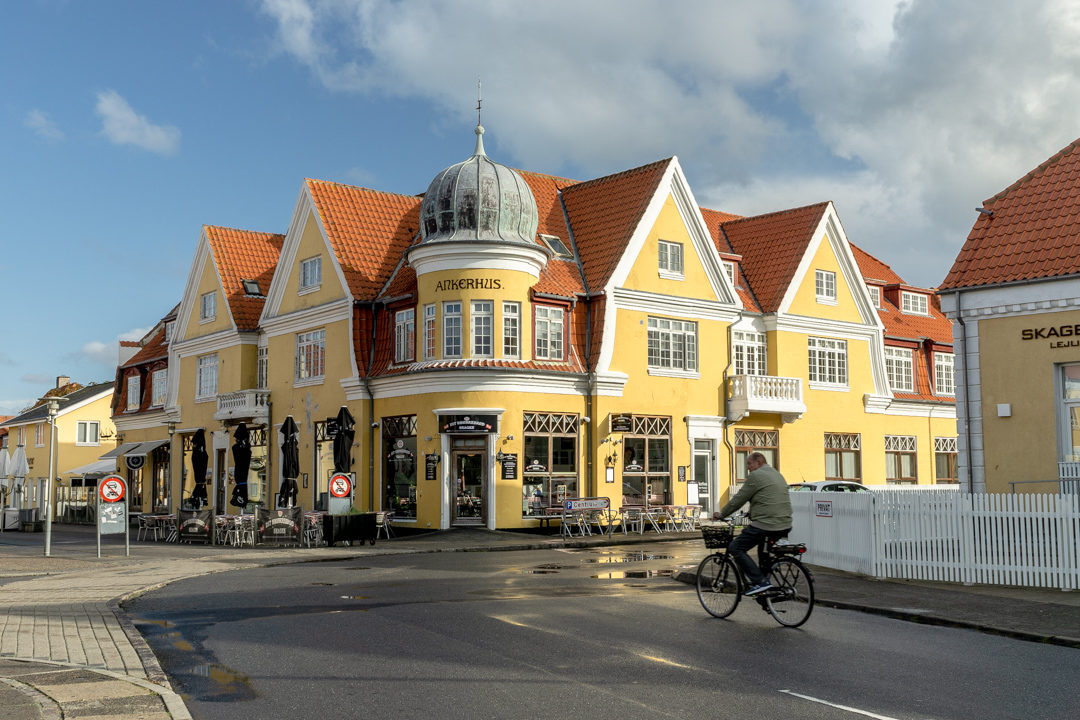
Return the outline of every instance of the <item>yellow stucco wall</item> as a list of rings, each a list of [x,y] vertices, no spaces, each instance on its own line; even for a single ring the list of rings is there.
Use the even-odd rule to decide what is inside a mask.
[[[660,212],[628,274],[624,285],[634,289],[668,295],[716,300],[703,263],[672,197],[669,195]],[[683,253],[683,280],[661,277],[658,268],[659,240],[681,244]]]
[[[338,277],[333,258],[326,244],[314,215],[309,213],[297,249],[295,260],[286,276],[286,283],[278,315],[284,315],[296,310],[314,307],[345,297],[346,293]],[[321,258],[321,282],[316,290],[307,289],[301,293],[299,287],[301,262],[317,256]]]
[[[789,310],[791,314],[860,323],[862,319],[854,300],[851,287],[844,275],[828,236],[823,235],[812,261],[795,294]],[[836,274],[836,305],[818,302],[816,292],[816,270],[830,271]]]
[[[231,318],[227,302],[221,291],[220,283],[212,257],[208,253],[199,272],[200,278],[197,291],[192,303],[188,316],[183,323],[183,331],[177,334],[185,340],[232,328]],[[214,291],[216,295],[215,314],[214,319],[203,322],[200,318],[201,308],[201,298],[206,294]]]

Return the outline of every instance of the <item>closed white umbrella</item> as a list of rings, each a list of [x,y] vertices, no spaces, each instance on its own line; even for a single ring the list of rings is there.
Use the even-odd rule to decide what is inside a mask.
[[[6,506],[8,499],[8,468],[10,457],[6,448],[0,448],[0,507]]]
[[[10,459],[7,470],[9,476],[14,478],[14,483],[13,487],[17,492],[22,487],[26,477],[29,473],[29,467],[23,446],[18,446]],[[23,499],[25,502],[25,493],[23,493]]]

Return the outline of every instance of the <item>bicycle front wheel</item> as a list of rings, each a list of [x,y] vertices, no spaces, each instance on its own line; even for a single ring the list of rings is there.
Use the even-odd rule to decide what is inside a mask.
[[[741,578],[733,561],[726,554],[716,553],[703,558],[698,568],[696,585],[698,598],[705,610],[714,617],[724,618],[733,613],[739,603],[742,593],[742,585]]]
[[[774,561],[770,574],[770,580],[775,589],[765,592],[765,603],[766,609],[776,621],[787,627],[799,627],[810,617],[814,604],[814,590],[812,577],[808,569],[799,562],[789,558],[781,558]]]

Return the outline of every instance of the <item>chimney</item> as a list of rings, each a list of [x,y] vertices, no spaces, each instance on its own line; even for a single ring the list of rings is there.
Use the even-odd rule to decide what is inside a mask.
[[[56,377],[56,388],[58,389],[63,387],[70,383],[71,380],[69,376],[61,375]]]

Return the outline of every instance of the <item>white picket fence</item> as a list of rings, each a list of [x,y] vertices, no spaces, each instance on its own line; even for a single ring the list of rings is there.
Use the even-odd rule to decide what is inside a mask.
[[[827,567],[886,578],[1069,589],[1080,589],[1080,497],[1072,494],[1047,495],[1027,494],[990,495],[928,490],[924,492],[825,493],[791,493],[794,517],[791,540],[808,544],[807,561]]]

